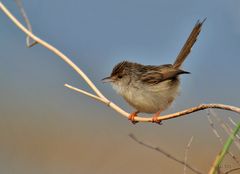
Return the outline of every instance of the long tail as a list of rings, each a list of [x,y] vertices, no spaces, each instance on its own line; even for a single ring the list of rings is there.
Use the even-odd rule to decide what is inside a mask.
[[[189,36],[187,40],[182,48],[175,61],[173,65],[174,68],[179,68],[182,64],[190,52],[192,47],[196,41],[199,34],[201,30],[201,28],[206,19],[206,18],[201,22],[198,20]]]

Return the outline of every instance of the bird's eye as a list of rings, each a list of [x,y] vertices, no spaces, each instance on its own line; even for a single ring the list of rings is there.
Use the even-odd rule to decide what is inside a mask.
[[[120,79],[124,76],[121,75],[116,76]]]

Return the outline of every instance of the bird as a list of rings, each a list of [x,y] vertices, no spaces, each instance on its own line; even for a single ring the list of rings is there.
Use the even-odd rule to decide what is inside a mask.
[[[125,99],[127,103],[136,110],[130,114],[128,118],[133,124],[137,123],[134,118],[136,117],[138,113],[146,113],[153,114],[151,121],[157,123],[161,123],[158,119],[162,111],[166,110],[173,102],[179,93],[180,80],[179,76],[183,74],[187,74],[191,73],[180,68],[191,51],[191,49],[196,41],[198,36],[201,31],[202,26],[206,19],[206,17],[203,21],[198,20],[196,23],[182,48],[175,60],[173,64],[155,65],[143,65],[139,63],[132,62],[124,60],[114,66],[110,75],[110,76],[103,78],[102,81],[106,83],[107,82],[111,84],[114,90]]]

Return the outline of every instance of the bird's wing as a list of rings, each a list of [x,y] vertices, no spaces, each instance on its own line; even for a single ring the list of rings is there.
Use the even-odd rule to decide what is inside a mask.
[[[157,66],[149,66],[148,71],[144,72],[140,79],[143,83],[152,84],[152,85],[157,84],[163,81],[176,78],[179,74],[184,74],[190,73],[179,69],[177,69],[173,68],[173,66],[169,64],[165,65]]]

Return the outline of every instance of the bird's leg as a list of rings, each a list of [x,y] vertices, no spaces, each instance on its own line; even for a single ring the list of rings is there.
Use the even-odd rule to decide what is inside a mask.
[[[140,111],[136,111],[132,113],[128,116],[128,119],[134,124],[135,124],[139,121],[135,121],[134,118],[135,117],[136,117],[139,112]]]
[[[161,124],[161,121],[157,119],[161,112],[162,111],[159,111],[155,113],[152,118],[152,122],[154,123]]]

